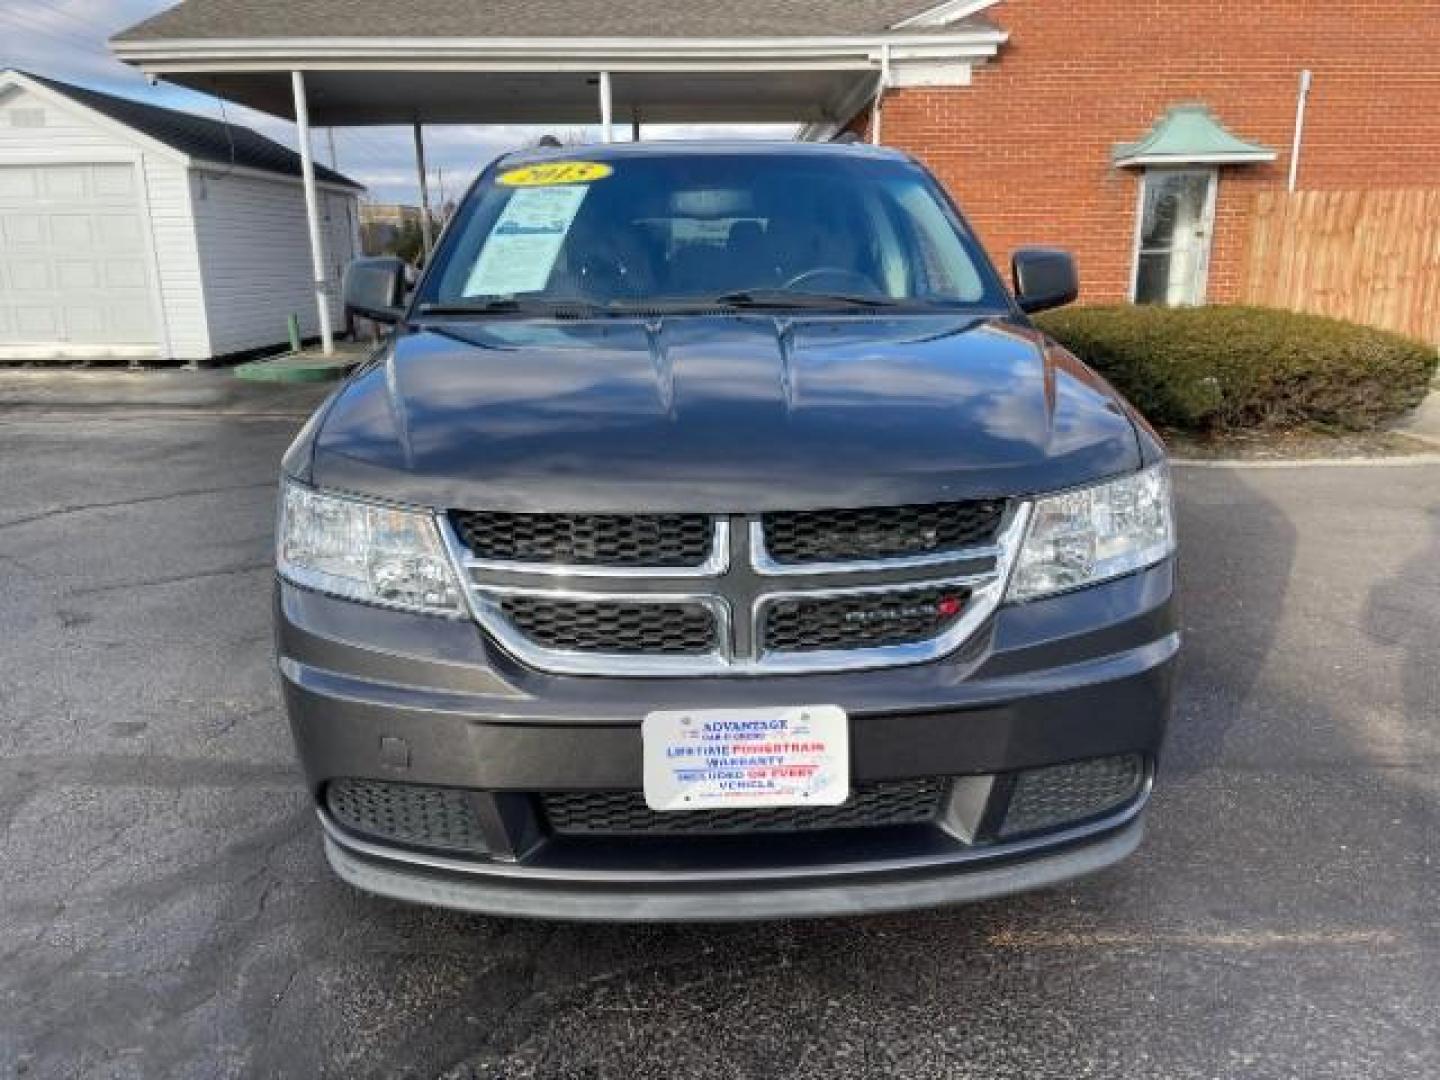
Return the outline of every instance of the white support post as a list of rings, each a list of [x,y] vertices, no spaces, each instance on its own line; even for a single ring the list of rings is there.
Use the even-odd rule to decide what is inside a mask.
[[[888,42],[881,45],[881,71],[872,107],[871,126],[871,141],[873,145],[881,145],[881,139],[884,96],[890,81],[890,46]]]
[[[319,219],[319,209],[311,142],[311,135],[303,72],[292,70],[292,86],[299,147],[301,157],[303,184],[312,261],[312,269],[323,354],[331,355],[334,351],[328,288],[325,272],[326,259]]]
[[[602,133],[602,142],[609,143],[613,142],[611,80],[609,71],[602,71],[599,75],[599,90]]]
[[[417,120],[414,124],[414,139],[420,191],[422,244],[427,261],[433,247],[433,241],[429,197],[427,170],[423,142],[422,125]]]

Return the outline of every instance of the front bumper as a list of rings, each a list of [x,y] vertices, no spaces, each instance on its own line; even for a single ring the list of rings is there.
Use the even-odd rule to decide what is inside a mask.
[[[474,872],[471,866],[436,859],[397,861],[391,853],[374,852],[327,829],[325,848],[330,865],[341,878],[359,888],[385,897],[483,914],[593,921],[722,921],[872,914],[988,899],[1056,884],[1100,870],[1125,858],[1138,846],[1144,829],[1136,808],[1127,822],[1081,842],[1017,852],[1011,858],[966,862],[929,861],[910,866],[835,867],[819,879],[772,877],[725,884],[709,880],[691,881],[680,877],[584,882],[568,876],[555,878],[528,873]]]
[[[281,583],[277,589],[280,667],[295,740],[325,829],[327,855],[340,877],[375,893],[475,911],[575,919],[718,919],[826,915],[905,908],[981,898],[1041,886],[1108,866],[1133,850],[1168,714],[1177,644],[1173,562],[1068,595],[1001,609],[957,653],[933,663],[875,671],[795,676],[641,679],[552,676],[519,666],[470,623],[401,614],[323,597]],[[850,714],[852,779],[858,784],[926,777],[955,778],[955,790],[980,791],[981,804],[928,825],[744,837],[578,837],[557,835],[542,812],[539,792],[636,791],[641,785],[640,720],[653,709],[837,703]],[[357,834],[325,810],[326,785],[346,777],[473,791],[487,841],[485,853],[464,855]],[[1028,769],[1133,754],[1145,762],[1145,782],[1129,800],[1102,815],[1013,838],[996,833],[994,817],[1007,778]]]

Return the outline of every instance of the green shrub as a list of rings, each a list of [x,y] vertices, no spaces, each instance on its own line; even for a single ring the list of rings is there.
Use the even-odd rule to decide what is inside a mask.
[[[1322,317],[1271,309],[1233,306],[1182,308],[1125,305],[1063,309],[1039,316],[1039,325],[1107,379],[1156,425],[1193,432],[1306,426],[1350,430],[1369,430],[1419,404],[1437,366],[1436,348],[1398,335]]]

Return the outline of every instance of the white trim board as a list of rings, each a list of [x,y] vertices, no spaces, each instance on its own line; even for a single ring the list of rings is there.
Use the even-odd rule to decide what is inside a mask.
[[[957,61],[983,62],[995,56],[1010,35],[1001,30],[942,31],[935,33],[882,33],[861,36],[728,39],[562,39],[484,38],[185,40],[111,43],[117,57],[151,75],[342,70],[346,71],[525,72],[755,72],[771,70],[878,70],[888,48],[893,63]]]
[[[1003,43],[1009,36],[1002,30],[963,30],[926,34],[892,34],[883,31],[869,34],[723,38],[579,38],[433,37],[387,38],[363,37],[212,39],[165,39],[153,41],[111,41],[111,50],[122,59],[136,61],[154,55],[181,54],[193,56],[242,54],[272,56],[301,53],[313,56],[367,54],[382,56],[404,54],[469,53],[591,56],[595,54],[669,56],[726,53],[742,56],[768,52],[828,51],[893,45],[944,45],[961,41]]]

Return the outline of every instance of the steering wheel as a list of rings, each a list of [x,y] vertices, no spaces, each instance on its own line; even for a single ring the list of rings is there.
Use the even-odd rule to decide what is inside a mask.
[[[834,266],[821,266],[798,273],[783,283],[782,288],[790,290],[825,292],[853,292],[866,295],[879,293],[875,283],[870,277],[856,270]],[[801,290],[800,286],[809,284],[811,290]]]

